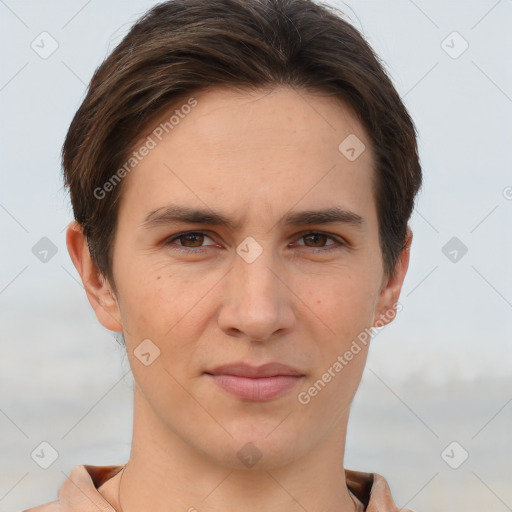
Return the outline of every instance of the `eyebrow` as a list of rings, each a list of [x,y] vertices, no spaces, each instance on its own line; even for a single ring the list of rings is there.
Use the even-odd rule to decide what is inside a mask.
[[[235,230],[240,224],[232,220],[220,213],[209,209],[196,208],[173,205],[152,210],[140,224],[140,228],[147,229],[169,224],[178,223],[204,224],[229,228]],[[340,223],[353,226],[359,229],[364,229],[365,225],[364,219],[357,213],[336,207],[332,207],[318,210],[307,210],[295,212],[289,212],[280,219],[279,224],[294,226],[335,223]]]

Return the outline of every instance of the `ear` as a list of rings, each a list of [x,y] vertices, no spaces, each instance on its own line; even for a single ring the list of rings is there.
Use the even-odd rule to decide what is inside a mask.
[[[66,240],[68,251],[75,267],[80,275],[85,290],[89,301],[94,310],[99,321],[104,327],[112,331],[123,332],[120,316],[119,306],[117,300],[110,284],[106,278],[101,274],[91,257],[86,238],[80,225],[75,220],[68,225],[66,236]]]
[[[376,327],[382,327],[388,324],[395,318],[396,314],[402,307],[397,306],[404,279],[408,269],[410,253],[410,248],[413,236],[412,232],[408,226],[405,246],[400,255],[396,265],[395,270],[392,276],[385,278],[377,301],[377,305],[373,325]]]

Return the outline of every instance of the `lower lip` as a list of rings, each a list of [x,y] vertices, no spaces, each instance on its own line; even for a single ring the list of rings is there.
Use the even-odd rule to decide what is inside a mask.
[[[251,401],[266,401],[278,397],[296,385],[303,377],[286,375],[258,378],[253,378],[223,374],[220,375],[210,375],[217,384],[226,391],[244,400]]]

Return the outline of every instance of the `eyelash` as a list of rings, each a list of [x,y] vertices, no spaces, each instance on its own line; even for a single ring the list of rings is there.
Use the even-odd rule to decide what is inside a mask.
[[[332,241],[333,243],[323,247],[311,247],[304,245],[300,246],[306,249],[310,249],[314,252],[323,252],[335,250],[347,246],[347,244],[344,240],[327,233],[319,231],[308,231],[300,234],[299,240],[310,235],[321,235]],[[165,245],[168,246],[173,245],[174,241],[188,235],[203,235],[206,237],[211,238],[206,232],[198,231],[187,231],[173,236],[165,241]],[[172,249],[188,253],[202,253],[208,250],[208,246],[200,246],[194,248],[177,245]]]

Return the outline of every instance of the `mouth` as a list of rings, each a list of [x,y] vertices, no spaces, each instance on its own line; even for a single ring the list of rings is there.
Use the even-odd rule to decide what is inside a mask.
[[[205,372],[217,385],[225,391],[243,400],[257,402],[267,401],[279,397],[300,383],[305,376],[302,372],[289,366],[278,363],[270,363],[257,367],[241,363],[218,367],[211,371]]]

